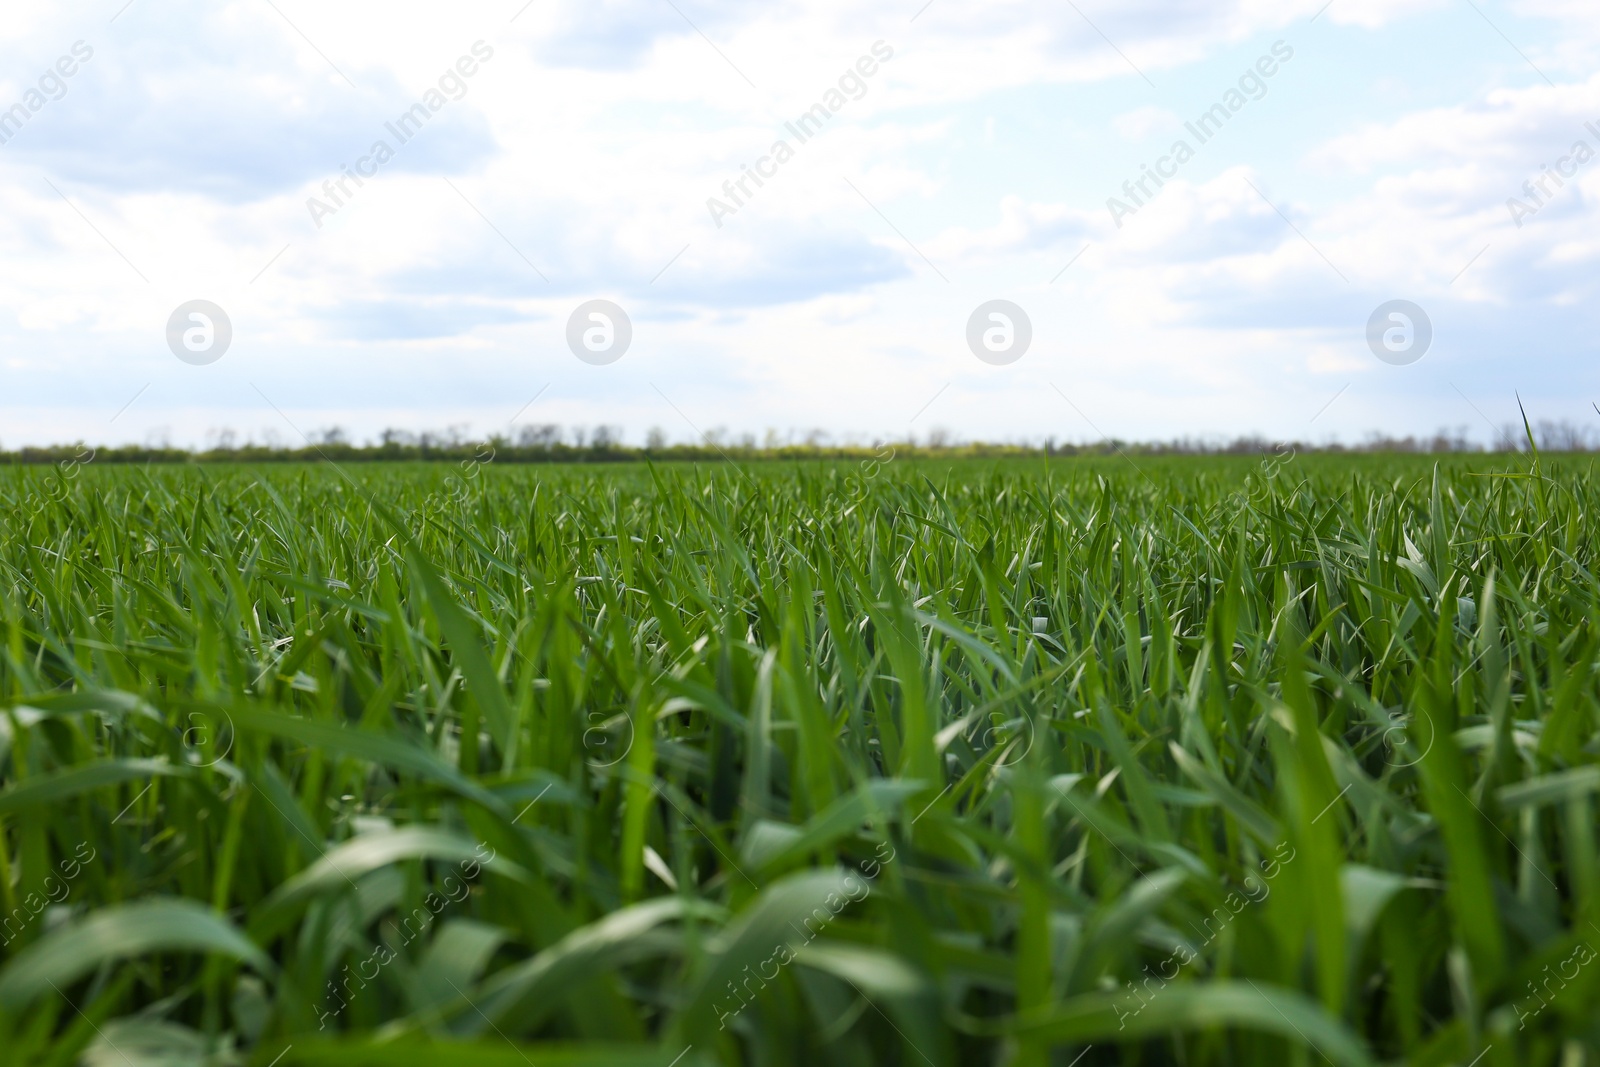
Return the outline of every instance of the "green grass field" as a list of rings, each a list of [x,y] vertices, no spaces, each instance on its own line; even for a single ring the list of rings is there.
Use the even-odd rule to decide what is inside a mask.
[[[1595,804],[1600,788],[1600,621],[1594,473],[1585,458],[1304,456],[1294,458],[541,467],[422,465],[0,468],[0,625],[0,1060],[13,1064],[791,1065],[1600,1064],[1600,871]]]

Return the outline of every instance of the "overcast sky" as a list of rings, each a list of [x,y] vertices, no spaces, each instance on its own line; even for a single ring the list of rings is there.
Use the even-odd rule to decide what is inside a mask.
[[[1316,440],[1461,427],[1481,439],[1515,416],[1518,390],[1532,416],[1599,425],[1600,28],[1592,0],[1080,0],[738,3],[668,0],[328,3],[309,0],[27,0],[0,26],[0,444],[149,441],[199,444],[220,429],[287,444],[336,424],[359,441],[389,426],[488,435],[531,423],[620,426],[633,442],[654,426],[681,441],[707,431],[897,437],[943,429],[960,438],[1086,440],[1247,433]],[[633,334],[620,359],[577,358],[567,342],[574,310],[599,298],[624,308]],[[994,348],[1032,330],[1028,349],[1011,362],[980,359],[968,342],[973,313],[990,300],[1010,301],[1028,320],[978,318]],[[1421,307],[1428,325],[1395,318],[1402,366],[1376,356],[1367,330],[1375,309],[1396,299]],[[199,299],[223,309],[233,336],[219,359],[203,361],[222,325],[173,313]],[[601,347],[621,324],[580,320]]]

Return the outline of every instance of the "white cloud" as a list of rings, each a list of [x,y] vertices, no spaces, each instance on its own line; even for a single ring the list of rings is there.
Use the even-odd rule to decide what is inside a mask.
[[[1380,29],[1394,22],[1422,12],[1437,10],[1446,6],[1448,0],[1332,0],[1325,6],[1324,17],[1337,24],[1352,25],[1371,30]]]
[[[1153,134],[1174,133],[1182,129],[1182,121],[1175,113],[1163,108],[1147,105],[1114,117],[1112,121],[1118,135],[1132,141],[1141,141]]]

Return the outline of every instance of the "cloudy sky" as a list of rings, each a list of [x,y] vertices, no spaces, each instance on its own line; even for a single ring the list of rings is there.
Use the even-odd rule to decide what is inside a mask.
[[[219,431],[287,444],[337,425],[359,441],[389,427],[496,433],[532,423],[623,427],[625,439],[827,431],[837,439],[946,432],[965,438],[1085,440],[1249,433],[1318,440],[1458,427],[1483,440],[1524,401],[1531,416],[1599,424],[1600,29],[1591,0],[1057,0],[736,3],[699,0],[465,0],[457,5],[293,0],[26,0],[0,23],[0,444],[205,440]],[[595,299],[624,309],[632,338],[621,358],[595,357],[622,324],[574,312]],[[1427,317],[1391,319],[1374,311],[1407,300]],[[192,300],[220,307],[227,323],[188,317]],[[992,319],[979,306],[1006,300],[1027,317]]]

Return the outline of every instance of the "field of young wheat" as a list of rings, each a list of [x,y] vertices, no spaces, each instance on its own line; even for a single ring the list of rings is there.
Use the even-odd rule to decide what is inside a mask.
[[[0,480],[0,1062],[44,1065],[862,1065],[1600,1064],[1600,686],[1600,586],[1595,577],[1600,483],[1582,457],[1304,457],[1267,460],[1176,458],[581,467],[417,464],[3,468]]]

